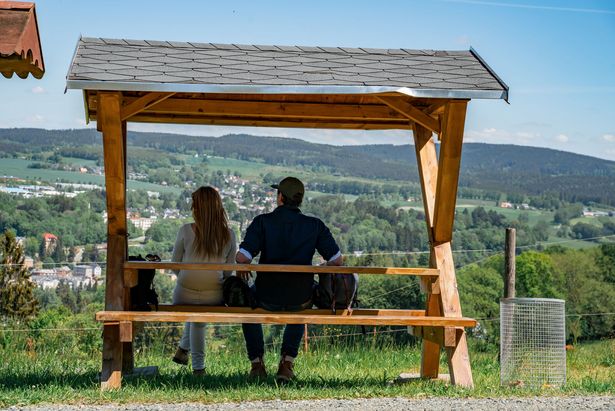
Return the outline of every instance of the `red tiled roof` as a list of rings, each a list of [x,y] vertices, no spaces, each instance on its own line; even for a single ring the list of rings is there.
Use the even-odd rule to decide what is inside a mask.
[[[45,240],[50,239],[58,239],[56,238],[58,237],[53,234],[49,233],[45,233],[44,232],[43,237]]]
[[[44,73],[44,65],[38,30],[34,3],[7,1],[0,1],[0,72],[7,78],[11,78],[15,72],[20,78],[26,78],[30,73],[36,78],[41,79]]]

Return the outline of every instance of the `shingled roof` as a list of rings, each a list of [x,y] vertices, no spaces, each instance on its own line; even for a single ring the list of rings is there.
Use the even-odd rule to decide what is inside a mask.
[[[21,78],[26,78],[30,74],[39,79],[43,77],[45,71],[38,30],[34,3],[7,1],[0,1],[0,73],[7,78],[11,78],[15,72]]]
[[[213,93],[324,93],[357,94],[395,91],[416,97],[455,98],[508,98],[508,88],[474,51],[452,51],[286,46],[274,46],[173,42],[94,38],[80,38],[67,78],[67,88],[93,90],[186,92]]]

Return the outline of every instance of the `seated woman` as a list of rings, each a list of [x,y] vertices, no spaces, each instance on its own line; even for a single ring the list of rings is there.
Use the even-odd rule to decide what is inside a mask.
[[[233,263],[237,249],[235,234],[229,227],[226,213],[217,190],[211,187],[201,187],[192,194],[192,211],[194,223],[185,224],[180,229],[174,246],[172,262]],[[231,275],[231,271],[187,270],[179,270],[176,285],[173,296],[173,304],[223,305],[222,285],[225,278]],[[205,323],[187,323],[173,361],[182,365],[188,365],[188,353],[191,353],[193,373],[199,375],[204,373]]]

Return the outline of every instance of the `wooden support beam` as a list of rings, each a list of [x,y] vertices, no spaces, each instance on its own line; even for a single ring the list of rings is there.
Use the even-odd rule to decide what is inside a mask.
[[[452,237],[459,175],[466,110],[467,103],[463,101],[451,101],[445,109],[439,157],[439,161],[433,227],[435,244],[451,241]]]
[[[414,143],[421,185],[426,224],[430,244],[433,244],[433,217],[435,205],[435,197],[437,182],[438,169],[437,156],[435,144],[432,138],[432,132],[419,124],[415,124],[414,131]],[[439,374],[440,345],[428,340],[424,340],[422,345],[421,376],[427,378],[437,378]],[[440,300],[436,295],[428,293],[427,298],[426,309],[427,315],[437,316],[441,315]],[[430,258],[430,268],[436,266],[432,251]]]
[[[422,326],[415,327],[409,327],[410,333],[414,336],[433,343],[446,347],[456,347],[459,339],[460,339],[463,332],[463,328],[455,327],[444,327]]]
[[[311,273],[368,274],[395,275],[407,275],[431,277],[437,277],[439,273],[437,269],[418,267],[390,267],[348,266],[313,266],[297,265],[275,264],[238,264],[216,263],[186,263],[164,262],[128,261],[123,263],[126,270],[151,269],[197,270],[220,270],[237,271],[288,272],[290,276],[294,273]]]
[[[131,117],[143,111],[147,110],[161,102],[173,96],[176,93],[150,92],[139,98],[131,101],[121,109],[121,113],[120,117],[121,121],[126,121]]]
[[[432,232],[437,182],[438,168],[437,156],[435,144],[432,138],[432,132],[421,125],[415,125],[414,130],[414,145],[416,154],[419,176],[421,183],[422,196],[424,208],[429,240],[433,242],[433,232]]]
[[[472,327],[476,325],[476,320],[469,318],[455,318],[430,316],[388,315],[360,315],[353,312],[348,315],[336,315],[308,314],[306,309],[302,312],[248,312],[244,313],[230,312],[206,312],[120,311],[102,311],[96,313],[96,320],[108,322],[121,321],[154,322],[187,322],[210,323],[230,323],[234,324],[243,323],[286,324],[316,324],[339,325],[384,325],[450,327]]]
[[[121,388],[122,370],[122,348],[119,336],[119,324],[105,324],[103,329],[102,369],[100,379],[101,377],[101,390],[117,389]]]
[[[294,312],[296,314],[321,315],[326,315],[349,316],[354,315],[377,316],[409,316],[414,317],[425,316],[425,310],[389,309],[366,309],[356,308],[351,310],[341,309],[332,314],[332,309],[310,309]],[[266,314],[270,312],[261,308],[241,307],[212,306],[194,305],[180,305],[160,304],[158,307],[158,312],[202,312],[211,313]]]
[[[300,128],[348,129],[359,129],[374,130],[397,129],[411,129],[413,123],[407,119],[396,120],[394,119],[383,121],[385,120],[357,119],[352,121],[347,119],[326,118],[320,119],[281,118],[256,116],[246,117],[238,117],[226,116],[222,117],[210,116],[204,114],[200,115],[178,115],[174,114],[142,113],[129,118],[131,122],[165,123],[215,125],[243,126],[256,127],[277,127]]]
[[[381,101],[401,114],[416,123],[417,123],[431,131],[436,133],[440,133],[440,125],[437,119],[430,116],[414,106],[404,98],[384,97],[376,97]]]
[[[132,342],[133,340],[133,325],[132,321],[119,321],[119,329],[120,341],[124,343]]]
[[[124,273],[124,284],[126,288],[130,288],[136,286],[138,282],[138,270],[135,269],[125,268]]]
[[[442,142],[439,160],[429,130],[425,130],[420,124],[415,125],[415,147],[421,183],[428,233],[430,240],[430,267],[440,269],[438,280],[440,294],[428,294],[426,316],[441,316],[453,318],[462,317],[457,286],[451,245],[459,170],[466,105],[466,101],[450,101],[445,108],[441,131]],[[472,388],[473,383],[465,333],[463,330],[460,336],[455,335],[456,346],[446,347],[451,383]],[[421,364],[421,377],[437,378],[439,371],[440,348],[446,345],[424,340]]]
[[[119,93],[105,92],[99,94],[100,104],[100,112],[98,118],[98,122],[103,134],[103,143],[105,174],[105,181],[108,221],[107,255],[105,301],[105,309],[122,311],[125,307],[125,296],[123,268],[123,263],[126,259],[127,249],[127,230],[125,197],[126,193],[125,144],[124,140],[125,130],[120,119],[120,107],[121,97]],[[103,369],[101,375],[101,389],[119,388],[121,384],[122,355],[123,349],[119,336],[119,326],[105,326],[103,332]]]
[[[378,120],[384,121],[395,120],[405,120],[406,116],[402,116],[393,109],[385,105],[371,105],[328,103],[327,104],[313,103],[223,100],[205,99],[169,98],[168,95],[160,96],[159,100],[146,99],[149,94],[136,100],[129,98],[124,99],[130,103],[125,109],[135,107],[131,115],[141,112],[151,114],[202,115],[213,117],[243,117],[284,118],[317,119]],[[150,105],[144,106],[142,99],[146,102],[151,101]],[[161,95],[164,93],[149,93]]]
[[[122,341],[122,373],[126,375],[134,372],[134,352],[132,338],[132,334],[129,341]],[[124,157],[123,155],[124,165],[124,187],[127,187],[127,121],[121,121],[122,137],[122,142]],[[129,311],[132,307],[132,305],[130,289],[131,285],[124,283],[124,309]],[[127,249],[128,246],[126,240],[126,251],[125,256],[129,255]],[[120,326],[120,337],[122,329]],[[131,325],[131,334],[133,329]]]

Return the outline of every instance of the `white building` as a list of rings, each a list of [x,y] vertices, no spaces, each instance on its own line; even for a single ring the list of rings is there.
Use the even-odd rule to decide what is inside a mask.
[[[101,275],[101,267],[96,264],[91,265],[78,265],[74,266],[73,270],[73,274],[75,277],[92,278],[99,278]]]

